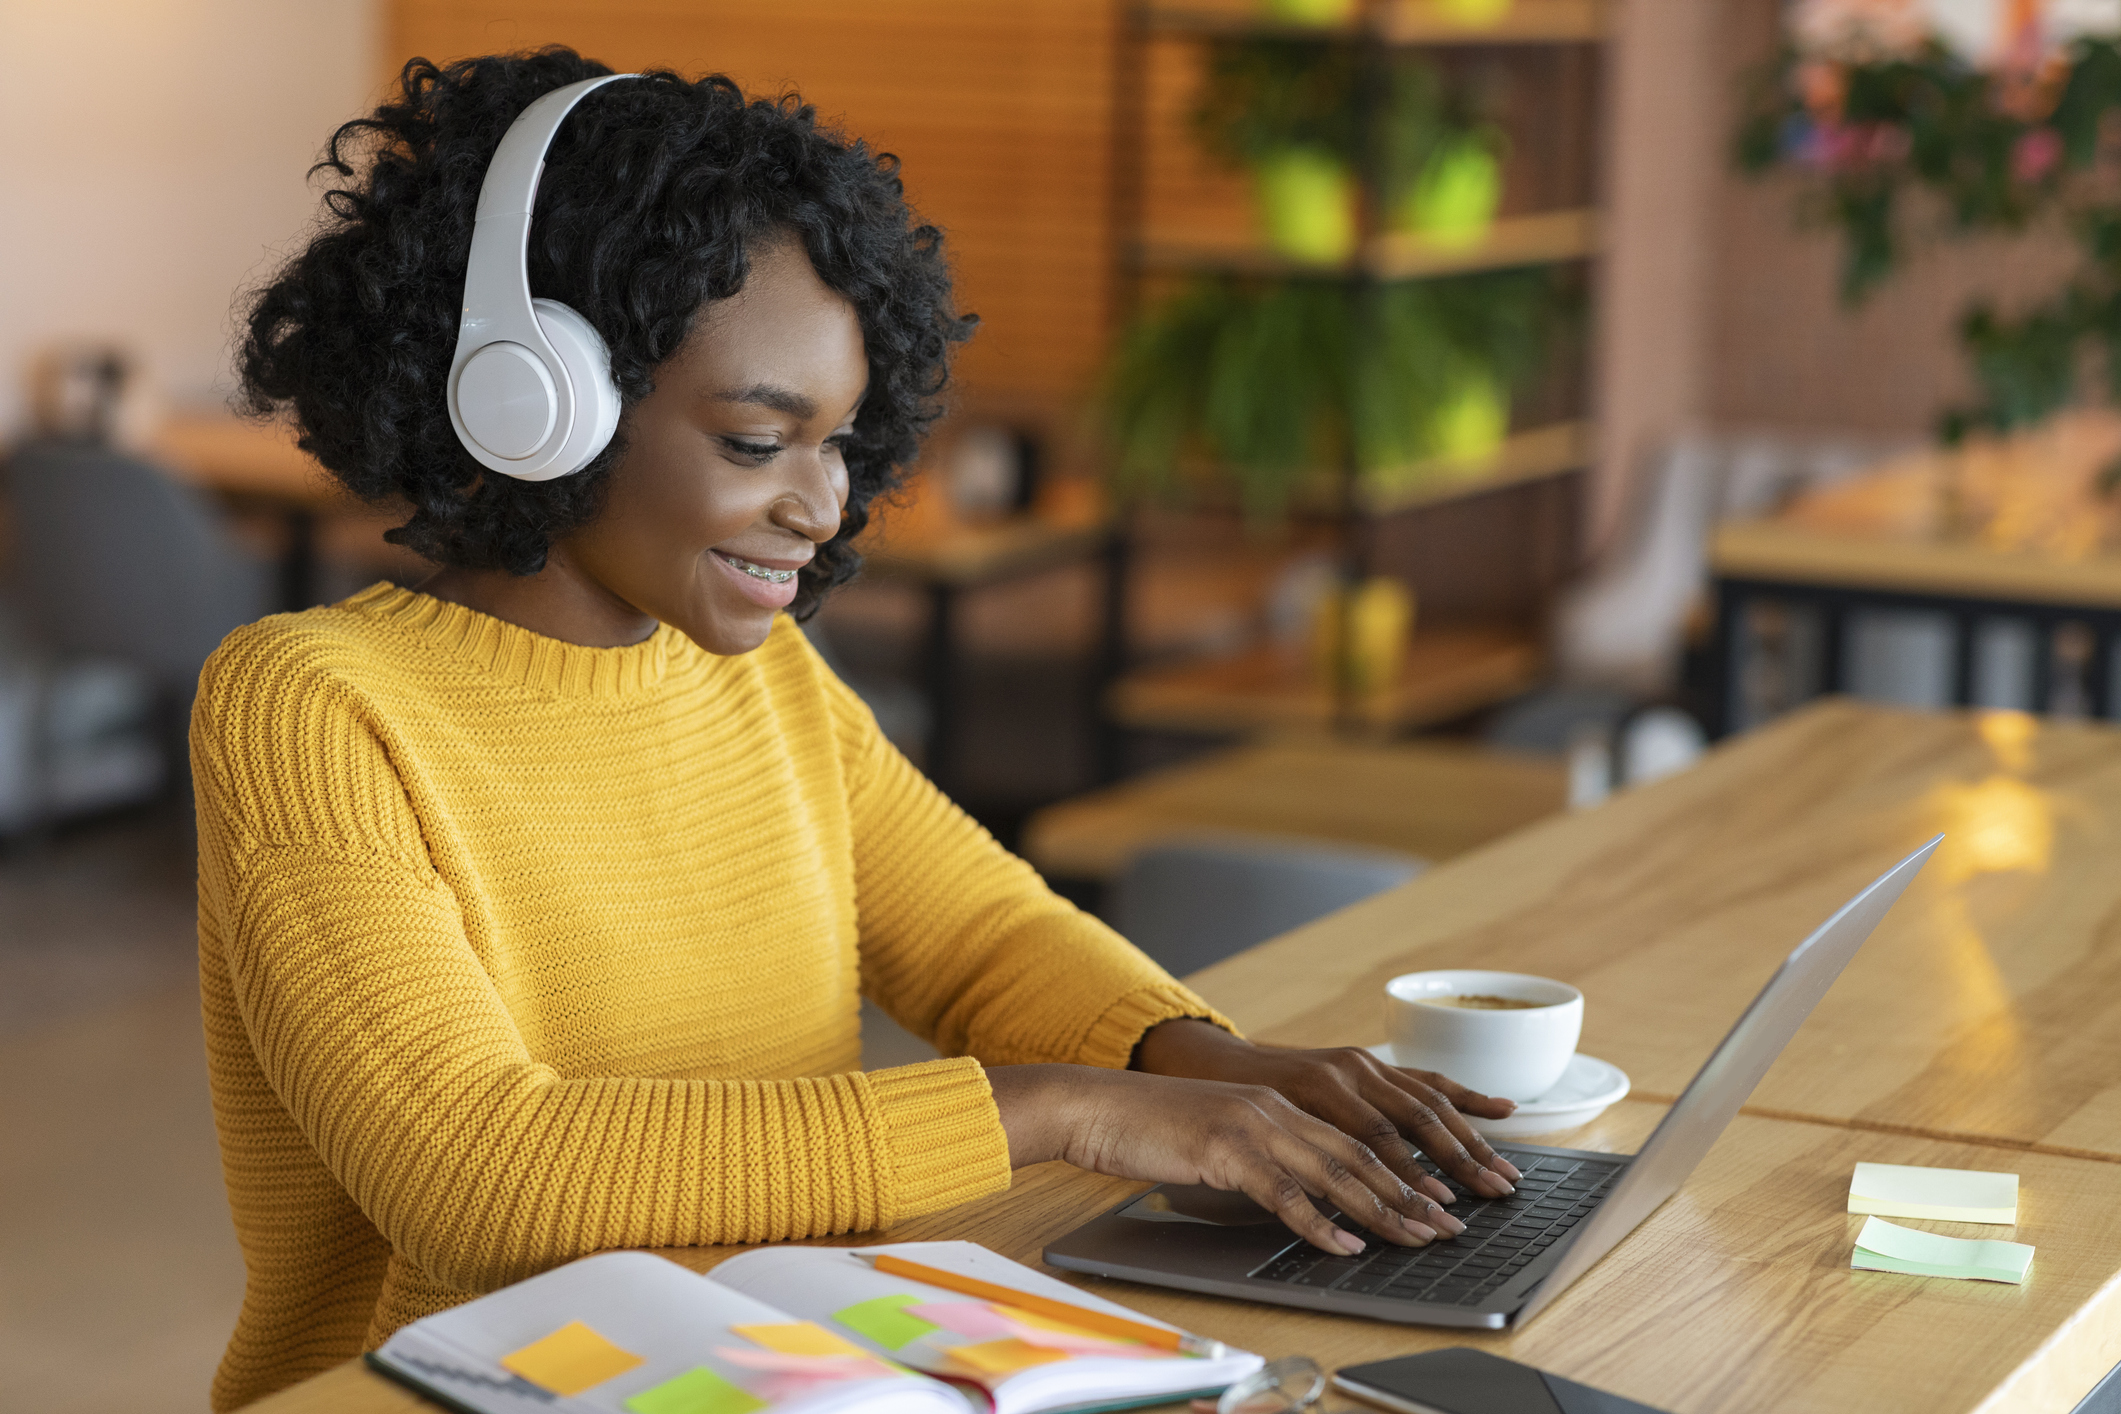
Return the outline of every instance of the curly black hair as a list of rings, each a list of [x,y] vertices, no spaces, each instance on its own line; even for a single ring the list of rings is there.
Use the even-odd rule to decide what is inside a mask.
[[[693,81],[660,69],[595,91],[557,131],[538,192],[528,259],[532,291],[575,308],[605,339],[624,408],[648,395],[657,367],[679,349],[703,303],[735,295],[747,279],[749,250],[793,235],[825,284],[855,306],[866,343],[870,385],[845,453],[851,490],[840,531],[803,571],[793,613],[805,618],[859,567],[851,542],[867,524],[872,501],[894,489],[940,409],[952,345],[969,337],[977,318],[955,312],[941,234],[907,207],[895,158],[819,126],[814,110],[794,96],[750,101],[720,74]],[[491,156],[514,119],[542,93],[613,70],[556,46],[531,53],[406,64],[394,99],[338,129],[313,173],[335,176],[319,232],[248,304],[240,361],[244,409],[260,417],[292,413],[301,445],[362,499],[411,505],[411,517],[386,537],[442,564],[532,574],[542,568],[553,540],[593,520],[626,432],[582,472],[543,483],[490,475],[458,444],[445,403],[478,194]]]

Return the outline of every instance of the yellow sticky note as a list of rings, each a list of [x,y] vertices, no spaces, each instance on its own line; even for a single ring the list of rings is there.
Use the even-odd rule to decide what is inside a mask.
[[[947,1352],[950,1357],[981,1375],[997,1377],[1011,1374],[1024,1369],[1069,1358],[1065,1352],[1034,1346],[1016,1337],[976,1344],[951,1347]]]
[[[868,1357],[869,1353],[841,1337],[813,1323],[799,1323],[743,1325],[730,1327],[734,1334],[770,1350],[784,1354],[810,1356],[855,1356]]]
[[[2017,1174],[1858,1162],[1853,1173],[1846,1211],[1853,1214],[1997,1224],[2015,1224],[2017,1217],[2018,1178]]]
[[[501,1358],[500,1365],[528,1381],[561,1396],[572,1396],[643,1364],[643,1358],[626,1351],[578,1320]]]

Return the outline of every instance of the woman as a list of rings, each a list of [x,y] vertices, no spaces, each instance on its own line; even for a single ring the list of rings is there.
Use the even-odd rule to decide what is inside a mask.
[[[267,620],[231,635],[204,672],[192,732],[200,817],[202,974],[218,1122],[250,1288],[214,1393],[226,1410],[357,1353],[406,1321],[595,1249],[757,1241],[871,1229],[1007,1186],[1011,1167],[1060,1158],[1104,1173],[1242,1189],[1329,1251],[1362,1248],[1307,1201],[1319,1194],[1389,1241],[1416,1245],[1461,1230],[1415,1162],[1416,1143],[1475,1192],[1502,1194],[1516,1177],[1459,1115],[1510,1110],[1439,1077],[1383,1068],[1361,1052],[1257,1048],[1122,940],[1060,900],[918,776],[794,626],[856,568],[850,545],[936,415],[949,349],[972,325],[953,312],[938,233],[910,220],[891,160],[823,132],[795,102],[747,104],[725,79],[629,78],[583,98],[549,149],[530,239],[530,287],[579,311],[607,342],[624,410],[614,444],[582,473],[538,484],[483,474],[453,435],[444,401],[479,182],[501,135],[533,98],[607,69],[556,50],[405,70],[400,96],[333,139],[328,223],[253,304],[241,364],[253,408],[291,413],[308,448],[356,494],[412,508],[395,538],[443,566],[415,592],[379,585],[337,606]],[[863,992],[954,1059],[860,1075],[857,999]]]

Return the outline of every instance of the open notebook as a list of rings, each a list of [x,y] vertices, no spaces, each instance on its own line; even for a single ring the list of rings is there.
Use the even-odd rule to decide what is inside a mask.
[[[869,1414],[1029,1414],[1128,1407],[1218,1390],[1260,1366],[1260,1356],[1236,1351],[1215,1360],[1178,1355],[877,1271],[845,1248],[775,1247],[739,1254],[705,1277],[651,1254],[611,1253],[586,1258],[409,1325],[367,1357],[376,1369],[456,1409],[483,1414],[831,1414],[858,1407]],[[1088,1308],[1161,1324],[964,1241],[865,1248]]]

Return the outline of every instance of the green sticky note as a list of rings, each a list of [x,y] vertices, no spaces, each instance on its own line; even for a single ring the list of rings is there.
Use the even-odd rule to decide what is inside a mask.
[[[877,1298],[848,1307],[834,1313],[831,1319],[848,1329],[890,1350],[895,1351],[939,1329],[936,1324],[907,1313],[905,1308],[920,1304],[926,1298],[909,1294]]]
[[[624,1408],[634,1414],[749,1414],[767,1407],[768,1403],[706,1367],[699,1367],[624,1400]]]
[[[1851,1264],[1855,1269],[2022,1284],[2036,1250],[2030,1245],[1991,1239],[1968,1240],[1902,1227],[1871,1215],[1859,1233]]]

